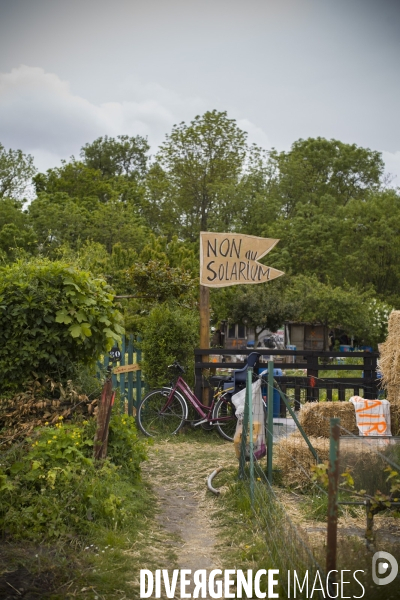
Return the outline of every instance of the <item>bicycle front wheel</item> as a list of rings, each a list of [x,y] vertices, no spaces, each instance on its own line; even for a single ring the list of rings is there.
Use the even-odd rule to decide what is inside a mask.
[[[152,391],[144,397],[137,410],[137,424],[140,430],[146,435],[150,437],[155,437],[163,435],[172,435],[177,433],[182,426],[186,418],[187,408],[185,400],[175,392],[173,398],[168,400],[172,388],[164,388]]]
[[[217,402],[213,410],[212,419],[221,419],[216,422],[215,426],[220,436],[229,441],[233,441],[236,429],[237,421],[235,414],[235,410],[233,405],[227,398],[223,396]]]

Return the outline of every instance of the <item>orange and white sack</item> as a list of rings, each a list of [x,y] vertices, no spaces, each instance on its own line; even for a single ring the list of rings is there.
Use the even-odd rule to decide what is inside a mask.
[[[348,400],[354,405],[356,418],[356,423],[359,430],[360,436],[391,436],[390,403],[386,400],[378,400],[380,399],[368,400],[357,396],[353,396]]]
[[[252,437],[253,439],[253,453],[255,458],[259,459],[266,455],[264,416],[264,408],[261,391],[261,378],[252,384],[252,403],[253,425]],[[240,456],[245,402],[246,392],[245,388],[231,397],[235,408],[235,412],[237,419],[237,424],[234,439],[234,445],[237,458],[241,457]],[[250,452],[249,448],[250,438],[247,434],[246,447],[246,459],[248,460],[250,456]]]

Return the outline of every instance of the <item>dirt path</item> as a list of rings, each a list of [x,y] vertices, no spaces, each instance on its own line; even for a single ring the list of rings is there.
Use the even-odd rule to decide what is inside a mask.
[[[190,440],[156,443],[151,450],[149,459],[143,468],[143,476],[151,485],[159,500],[159,510],[157,521],[161,532],[164,532],[163,549],[164,558],[170,564],[160,563],[158,568],[173,568],[194,570],[201,569],[211,570],[215,568],[224,568],[216,548],[218,537],[218,521],[211,517],[219,507],[218,498],[207,491],[206,480],[210,473],[219,466],[230,466],[236,463],[233,447],[231,443],[204,443],[194,442]],[[159,541],[154,540],[155,546],[159,546]],[[193,590],[188,587],[188,592]]]

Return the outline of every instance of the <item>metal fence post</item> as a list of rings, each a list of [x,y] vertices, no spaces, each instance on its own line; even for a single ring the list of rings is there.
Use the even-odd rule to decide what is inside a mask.
[[[247,436],[249,420],[249,407],[248,386],[246,380],[246,387],[245,402],[243,418],[242,429],[242,433],[240,449],[239,464],[239,479],[244,479],[245,477],[246,448]]]
[[[124,415],[125,409],[125,375],[124,373],[120,373],[120,413]],[[122,336],[121,349],[121,354],[120,365],[123,366],[125,365],[125,335]]]
[[[133,417],[133,372],[129,372],[128,375],[128,415]],[[132,333],[129,337],[128,352],[128,364],[133,364],[133,337]]]
[[[249,429],[249,451],[250,473],[250,491],[251,505],[253,508],[254,502],[254,454],[253,425],[253,419],[252,384],[252,380],[253,368],[248,366],[247,373],[246,390],[246,394],[248,399]]]
[[[270,484],[272,484],[272,468],[273,429],[273,405],[274,383],[274,361],[268,361],[268,392],[267,415],[268,430],[267,431],[267,478]]]
[[[141,370],[137,370],[136,373],[136,407],[141,401],[142,391],[142,387]],[[140,347],[138,348],[136,348],[136,363],[140,362],[142,357],[142,353]],[[141,338],[139,335],[137,338],[137,344],[140,346]]]
[[[339,457],[340,418],[330,418],[330,447],[329,458],[328,481],[328,509],[327,540],[326,569],[327,574],[331,571],[336,571],[337,538],[338,502]]]

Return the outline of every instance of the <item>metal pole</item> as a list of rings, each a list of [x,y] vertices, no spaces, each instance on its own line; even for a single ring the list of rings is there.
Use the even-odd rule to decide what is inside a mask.
[[[239,463],[239,479],[245,479],[245,467],[246,449],[247,435],[249,419],[249,405],[248,386],[246,380],[245,406],[244,409],[242,428],[242,432],[240,452]]]
[[[200,285],[199,314],[200,312],[200,349],[209,349],[210,340],[209,339],[210,314],[209,295],[209,288],[206,286]],[[202,387],[202,401],[204,405],[209,406],[209,388]],[[208,362],[210,357],[205,354],[202,358],[202,362]],[[203,386],[203,369],[201,380]]]
[[[252,380],[253,368],[248,366],[247,373],[246,393],[248,397],[249,415],[249,445],[250,477],[250,489],[251,505],[253,508],[254,502],[254,453],[253,430],[253,423],[252,388]]]
[[[125,374],[121,372],[120,377],[120,413],[123,414],[125,413]],[[126,350],[125,345],[125,335],[123,335],[122,338],[121,350],[121,354],[120,365],[123,366],[125,365],[125,354]]]
[[[327,544],[326,567],[327,572],[336,570],[337,540],[338,501],[339,460],[340,418],[330,418],[330,446],[329,459],[328,482],[328,512],[327,535]]]
[[[273,432],[273,404],[274,382],[274,361],[268,361],[268,392],[267,415],[267,422],[268,426],[267,437],[267,478],[270,484],[272,484],[272,462]]]

